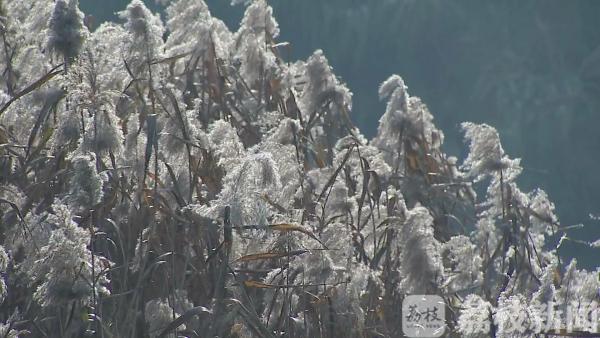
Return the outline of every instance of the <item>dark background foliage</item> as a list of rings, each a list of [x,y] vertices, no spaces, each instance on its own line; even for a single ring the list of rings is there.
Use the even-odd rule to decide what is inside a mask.
[[[555,204],[563,225],[583,223],[588,227],[571,232],[573,237],[589,240],[600,238],[600,224],[590,218],[589,214],[600,215],[600,131],[600,2],[592,0],[563,1],[519,0],[502,1],[338,0],[279,0],[270,2],[281,28],[281,40],[291,42],[290,59],[305,58],[318,48],[322,49],[337,73],[354,93],[353,120],[369,138],[373,136],[385,106],[377,97],[377,86],[392,73],[403,75],[411,94],[422,97],[436,117],[438,126],[446,133],[445,151],[462,159],[465,151],[458,125],[462,120],[487,123],[498,128],[506,151],[512,157],[523,157],[524,171],[520,183],[526,190],[539,186],[546,190]],[[117,19],[113,12],[124,9],[128,0],[81,0],[81,10],[94,16],[96,24],[107,19]],[[228,0],[208,0],[213,16],[224,19],[231,28],[236,28],[243,12],[242,6],[231,7]],[[566,245],[565,254],[579,258],[583,266],[597,267],[592,250],[581,246]],[[151,8],[160,9],[151,1],[146,1]]]

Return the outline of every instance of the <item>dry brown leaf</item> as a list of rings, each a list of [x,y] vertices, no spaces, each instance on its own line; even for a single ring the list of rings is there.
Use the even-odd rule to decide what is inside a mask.
[[[267,289],[268,288],[276,288],[276,286],[269,284],[267,284],[260,282],[252,280],[247,280],[243,282],[246,287],[255,288]]]
[[[296,256],[308,252],[308,250],[296,250],[288,252],[272,252],[253,254],[242,256],[235,261],[247,261],[264,260],[280,258],[287,257]]]

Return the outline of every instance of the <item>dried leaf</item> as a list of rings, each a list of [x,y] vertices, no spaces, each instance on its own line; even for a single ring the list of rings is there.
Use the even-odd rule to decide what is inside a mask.
[[[264,260],[281,258],[286,257],[290,257],[300,255],[309,251],[307,250],[293,250],[295,251],[283,252],[272,252],[253,254],[243,256],[237,259],[237,261],[242,261],[246,262],[247,261]]]

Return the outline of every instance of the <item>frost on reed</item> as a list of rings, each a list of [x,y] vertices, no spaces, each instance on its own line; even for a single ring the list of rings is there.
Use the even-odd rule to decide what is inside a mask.
[[[584,305],[598,300],[598,277],[561,257],[560,245],[570,239],[567,227],[561,227],[552,202],[543,190],[522,191],[516,182],[522,166],[504,152],[496,129],[485,124],[463,123],[469,153],[463,161],[444,152],[444,136],[424,102],[411,94],[400,75],[391,75],[379,88],[380,99],[388,101],[375,137],[370,141],[351,123],[352,93],[333,71],[322,50],[315,51],[306,61],[284,60],[282,53],[289,43],[279,41],[279,26],[267,1],[234,1],[248,5],[239,29],[232,33],[201,0],[167,0],[165,24],[139,0],[134,0],[119,14],[123,23],[105,23],[90,33],[83,25],[76,1],[1,0],[0,63],[5,75],[0,80],[0,336],[15,337],[206,337],[401,337],[402,301],[407,295],[419,293],[440,294],[447,304],[446,333],[452,337],[527,337],[554,332],[534,326],[543,316],[533,302]],[[532,326],[518,333],[510,331],[512,314],[524,313]]]

